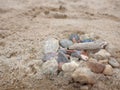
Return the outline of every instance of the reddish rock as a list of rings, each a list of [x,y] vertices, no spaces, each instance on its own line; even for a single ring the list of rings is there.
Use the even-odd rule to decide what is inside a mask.
[[[90,60],[87,64],[89,68],[90,68],[92,72],[97,73],[102,73],[104,71],[105,67],[105,66],[106,65],[95,62],[93,62],[91,61],[90,63]]]

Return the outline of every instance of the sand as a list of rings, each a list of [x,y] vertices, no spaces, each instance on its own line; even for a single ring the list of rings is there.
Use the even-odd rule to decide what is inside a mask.
[[[0,90],[69,90],[78,90],[78,87],[77,89],[72,87],[72,85],[63,85],[60,87],[54,85],[55,83],[54,81],[46,80],[36,80],[35,76],[26,75],[26,76],[21,73],[26,72],[23,67],[27,68],[27,64],[31,61],[36,60],[41,60],[43,53],[43,42],[48,38],[53,37],[59,40],[59,39],[64,38],[71,33],[75,32],[94,33],[98,36],[103,40],[107,41],[115,51],[114,55],[120,63],[120,6],[120,1],[118,0],[0,0]],[[120,71],[115,70],[119,73],[119,74],[114,74],[118,76],[109,77],[106,81],[104,79],[97,83],[96,84],[96,88],[95,86],[91,89],[94,90],[118,90],[120,89]]]

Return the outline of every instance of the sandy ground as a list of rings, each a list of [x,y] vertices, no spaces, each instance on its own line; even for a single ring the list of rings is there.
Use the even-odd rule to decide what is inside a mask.
[[[63,88],[59,86],[59,87],[54,86],[53,81],[46,80],[42,81],[34,79],[33,80],[30,76],[22,77],[21,73],[23,73],[21,71],[16,69],[21,65],[25,65],[29,62],[33,60],[41,60],[43,48],[43,41],[48,38],[53,37],[57,38],[58,39],[66,37],[69,33],[76,32],[94,33],[102,39],[107,41],[116,51],[115,51],[114,55],[118,60],[120,62],[120,27],[120,1],[118,0],[0,0],[0,90],[69,90],[80,90],[78,89],[72,88],[72,86],[64,87]],[[117,76],[109,77],[106,81],[102,80],[95,85],[92,90],[120,90],[120,82],[119,84],[120,78],[120,72],[119,70]],[[13,70],[15,72],[12,74]],[[16,68],[15,70],[13,69]],[[104,83],[101,82],[106,82]]]

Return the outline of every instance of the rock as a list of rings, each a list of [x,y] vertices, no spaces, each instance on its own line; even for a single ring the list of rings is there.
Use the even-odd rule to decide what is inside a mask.
[[[87,86],[82,86],[81,85],[80,90],[89,90],[89,87]]]
[[[98,62],[98,60],[94,58],[90,58],[89,61],[92,62],[90,61],[94,62]]]
[[[81,57],[80,54],[81,56],[81,51],[76,50],[70,54],[72,55],[70,56],[80,58]]]
[[[111,65],[106,65],[104,70],[103,73],[103,74],[108,75],[112,75],[113,73],[113,69]]]
[[[52,75],[56,74],[56,73],[58,69],[58,64],[56,60],[55,59],[51,59],[53,60],[50,60],[46,62],[42,65],[42,73],[48,75]]]
[[[70,46],[69,49],[83,50],[93,50],[105,48],[103,47],[107,45],[107,42],[103,41],[93,41],[95,42],[91,42],[81,43],[75,43],[75,44]]]
[[[65,48],[59,47],[61,48],[57,51],[60,52],[64,52],[62,53],[67,54],[67,49]]]
[[[99,63],[104,64],[108,64],[108,60],[107,59],[105,60],[99,60]]]
[[[91,70],[92,71],[95,73],[102,73],[104,71],[105,67],[105,65],[95,62],[90,61],[88,62],[87,63],[88,66]]]
[[[109,63],[112,67],[117,68],[119,68],[120,66],[120,65],[115,58],[110,58]]]
[[[95,76],[93,72],[91,72],[91,70],[89,68],[81,67],[77,69],[73,72],[72,77],[75,82],[78,82],[82,84],[94,84],[95,83],[95,79],[94,76]]]
[[[62,39],[61,41],[60,39],[60,44],[63,48],[67,48],[72,45],[73,45],[73,42],[70,40],[66,39]]]
[[[62,71],[62,66],[64,63],[65,62],[62,62],[58,63],[58,70],[61,71]]]
[[[53,58],[57,57],[57,53],[46,53],[43,58],[42,60],[45,62],[45,61],[50,60]]]
[[[82,54],[80,55],[82,60],[87,61],[88,60],[88,56]]]
[[[44,53],[46,53],[57,52],[57,51],[59,47],[59,41],[53,38],[51,38],[46,41],[45,42],[44,49]]]
[[[78,61],[79,59],[75,57],[70,57],[70,61]]]
[[[91,42],[92,42],[94,41],[90,39],[86,39],[82,41],[82,43]]]
[[[75,61],[71,61],[73,62],[66,63],[62,65],[62,70],[65,72],[71,72],[75,70],[77,67],[78,69],[79,63],[78,65]]]
[[[58,51],[58,55],[57,62],[60,63],[64,63],[69,62],[69,61],[67,57],[64,53],[60,51],[59,53]]]
[[[75,43],[79,43],[80,42],[80,38],[78,34],[71,34],[69,38],[69,39]]]
[[[104,49],[101,49],[101,50],[96,53],[95,52],[94,59],[95,57],[98,61],[99,60],[107,59],[112,55]]]

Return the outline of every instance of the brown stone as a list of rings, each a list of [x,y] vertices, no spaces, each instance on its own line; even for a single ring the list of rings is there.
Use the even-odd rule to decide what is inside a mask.
[[[95,62],[93,62],[91,61],[90,63],[90,60],[87,64],[89,68],[90,68],[92,72],[98,73],[102,73],[104,71],[105,67],[105,66],[106,65]]]
[[[105,70],[104,68],[103,74],[108,75],[112,75],[113,73],[113,69],[111,65],[106,65]]]
[[[89,68],[81,67],[77,69],[73,72],[72,77],[75,82],[80,82],[82,84],[94,84],[95,83],[95,79],[94,76],[95,76],[93,72],[91,72],[91,70]]]
[[[108,64],[108,60],[107,59],[105,60],[99,60],[99,63],[104,64]]]

